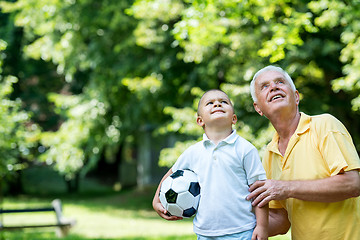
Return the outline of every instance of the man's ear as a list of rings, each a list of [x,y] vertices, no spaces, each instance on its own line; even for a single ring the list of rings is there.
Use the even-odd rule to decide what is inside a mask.
[[[262,116],[263,116],[263,113],[258,106],[256,102],[254,102],[253,105],[256,111],[256,113],[257,111],[259,115]]]
[[[298,91],[296,89],[295,94],[295,98],[297,106],[299,105],[300,99],[300,95]]]
[[[200,127],[204,127],[205,124],[201,116],[197,116],[196,123],[197,121],[197,123]]]

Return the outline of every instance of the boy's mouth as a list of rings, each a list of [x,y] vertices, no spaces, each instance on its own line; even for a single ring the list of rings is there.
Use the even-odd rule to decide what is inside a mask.
[[[218,113],[224,113],[226,112],[220,109],[216,109],[218,110],[213,110],[215,111],[211,112],[211,114]]]

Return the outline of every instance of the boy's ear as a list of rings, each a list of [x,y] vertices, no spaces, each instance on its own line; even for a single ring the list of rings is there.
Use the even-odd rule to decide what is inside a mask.
[[[237,121],[237,116],[234,114],[233,113],[232,124],[235,125]]]
[[[197,116],[197,117],[196,121],[199,126],[202,127],[205,125],[205,124],[201,116]]]
[[[261,116],[263,116],[263,114],[259,107],[258,106],[256,102],[254,102],[253,105],[257,113]]]

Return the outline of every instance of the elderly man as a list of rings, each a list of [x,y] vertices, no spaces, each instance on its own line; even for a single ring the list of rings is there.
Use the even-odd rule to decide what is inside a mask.
[[[328,114],[309,116],[299,111],[299,94],[290,76],[280,67],[268,66],[256,72],[250,86],[255,109],[260,115],[268,118],[277,132],[268,146],[263,161],[268,180],[254,183],[249,189],[250,193],[247,198],[253,200],[253,205],[262,206],[270,202],[269,225],[269,236],[286,233],[291,225],[292,240],[351,240],[360,239],[360,178],[359,174],[360,160],[349,133],[340,121]]]

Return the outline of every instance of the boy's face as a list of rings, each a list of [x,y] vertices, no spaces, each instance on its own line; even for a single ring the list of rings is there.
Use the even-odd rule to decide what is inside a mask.
[[[221,91],[214,90],[206,93],[202,98],[199,105],[197,121],[198,125],[202,127],[216,124],[218,126],[227,126],[231,127],[232,125],[236,123],[237,119],[236,115],[234,114],[234,110],[231,101],[225,93]]]

